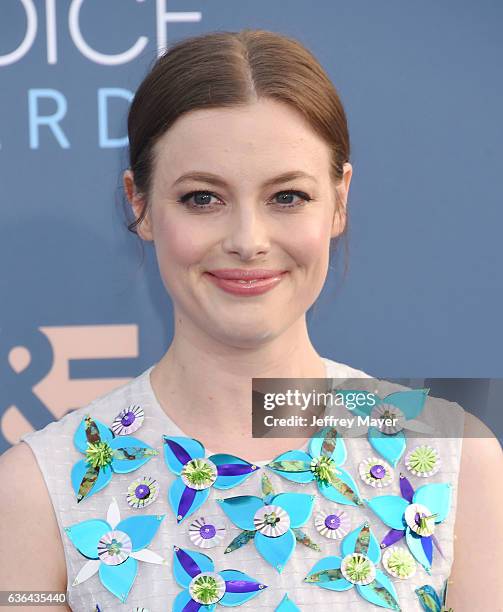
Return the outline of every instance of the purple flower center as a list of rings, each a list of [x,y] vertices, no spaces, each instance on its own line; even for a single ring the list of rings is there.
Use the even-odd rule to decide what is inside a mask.
[[[134,421],[135,420],[135,416],[133,412],[129,411],[122,416],[121,421],[122,425],[126,427],[131,425]]]
[[[339,528],[341,523],[340,517],[339,516],[334,514],[335,515],[328,515],[325,519],[325,526],[329,529],[334,530]]]
[[[149,496],[150,494],[150,489],[147,485],[143,484],[141,484],[137,486],[135,490],[135,494],[138,499],[143,499]]]
[[[214,537],[216,533],[216,530],[214,526],[210,524],[204,524],[200,529],[200,534],[203,539],[210,539]]]
[[[382,479],[386,474],[386,470],[383,465],[379,464],[374,464],[370,469],[370,473],[372,477],[378,479]]]

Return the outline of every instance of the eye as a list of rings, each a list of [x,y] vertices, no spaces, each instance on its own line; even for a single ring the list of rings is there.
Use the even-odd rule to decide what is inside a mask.
[[[280,198],[278,203],[280,208],[290,208],[302,206],[311,200],[310,196],[304,192],[296,190],[285,190],[287,191],[282,191],[275,194],[274,198]],[[297,196],[301,200],[296,202],[294,201],[292,202],[290,198]]]
[[[197,210],[212,210],[219,206],[223,205],[221,199],[216,195],[209,191],[191,191],[176,200],[190,209]],[[297,208],[304,205],[312,199],[309,195],[304,192],[296,190],[286,190],[278,192],[273,196],[273,200],[278,199],[276,202],[272,201],[273,205],[281,209],[288,208]],[[218,203],[212,202],[212,198],[218,199]],[[299,200],[292,200],[295,197]]]
[[[211,198],[215,198],[222,202],[216,195],[211,192],[207,191],[192,191],[180,197],[177,201],[183,204],[189,208],[196,209],[203,209],[214,208],[215,204],[211,202]],[[191,202],[192,198],[194,198],[194,202]]]

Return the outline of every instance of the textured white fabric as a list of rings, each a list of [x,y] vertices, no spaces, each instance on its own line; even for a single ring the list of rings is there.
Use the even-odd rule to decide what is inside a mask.
[[[132,610],[137,606],[156,612],[171,610],[172,602],[181,590],[172,576],[173,545],[208,553],[215,562],[215,570],[240,569],[269,587],[238,609],[275,611],[285,593],[303,611],[315,606],[317,610],[343,612],[350,610],[375,611],[384,610],[363,599],[354,588],[343,592],[335,592],[302,582],[314,564],[327,555],[340,555],[340,541],[327,539],[317,533],[312,517],[302,529],[321,546],[321,554],[299,543],[281,575],[258,554],[253,542],[229,554],[224,554],[225,546],[241,531],[224,516],[214,499],[243,495],[261,495],[259,475],[252,475],[238,487],[227,491],[212,489],[208,500],[200,510],[178,525],[167,501],[167,490],[174,477],[164,464],[162,435],[184,435],[159,405],[150,383],[151,366],[136,378],[40,430],[25,435],[22,439],[32,448],[45,480],[57,517],[65,552],[68,581],[67,587],[69,604],[74,612],[92,612],[98,603],[101,611]],[[112,496],[117,499],[122,518],[138,513],[166,515],[149,548],[167,559],[168,565],[156,565],[139,561],[137,577],[124,605],[102,585],[97,574],[74,588],[72,582],[87,560],[75,549],[63,528],[91,518],[105,518]],[[440,451],[442,467],[439,473],[427,479],[410,476],[401,460],[396,469],[394,483],[385,489],[375,489],[363,483],[358,476],[358,466],[361,460],[376,454],[365,437],[346,439],[348,458],[344,466],[358,484],[362,498],[382,494],[399,494],[398,472],[406,472],[415,488],[430,482],[450,482],[453,487],[452,507],[447,520],[438,526],[435,532],[445,556],[445,560],[434,550],[432,577],[418,566],[415,576],[407,580],[392,579],[398,594],[402,611],[411,612],[421,611],[414,588],[429,583],[439,590],[449,575],[453,556],[453,535],[464,416],[464,410],[457,404],[436,398],[428,398],[424,412],[426,420],[440,426],[450,437],[433,440],[410,439],[407,448],[423,443],[433,443]],[[110,426],[116,415],[131,404],[139,404],[145,410],[145,421],[134,435],[160,451],[138,470],[128,474],[114,474],[110,483],[102,490],[77,504],[70,480],[72,466],[84,457],[73,444],[73,434],[86,413]],[[277,492],[303,492],[317,494],[313,516],[318,510],[345,509],[350,514],[353,529],[367,520],[379,542],[389,529],[367,508],[336,505],[318,494],[315,483],[295,484],[267,471]],[[219,516],[226,523],[227,535],[222,544],[207,551],[194,547],[188,536],[188,524],[198,516]],[[127,485],[144,475],[154,477],[160,484],[159,499],[143,510],[134,510],[126,503]],[[328,379],[367,378],[366,373],[325,358]],[[401,387],[379,380],[384,386],[376,386],[381,397]],[[403,539],[398,545],[406,546]]]

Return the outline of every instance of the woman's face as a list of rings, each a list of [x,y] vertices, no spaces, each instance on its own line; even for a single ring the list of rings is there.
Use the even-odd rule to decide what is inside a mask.
[[[177,324],[195,327],[219,341],[237,347],[252,347],[277,337],[301,318],[319,295],[327,274],[330,238],[339,235],[344,227],[344,215],[336,214],[336,187],[330,179],[330,149],[295,110],[278,102],[263,99],[244,107],[193,111],[179,118],[157,143],[148,215],[138,231],[144,239],[154,241],[162,280],[173,301]],[[228,269],[243,271],[275,272],[273,280],[242,283],[220,280],[212,274],[221,275]],[[346,163],[344,181],[337,187],[344,207],[353,168]],[[131,196],[131,175],[125,174],[126,189]],[[142,202],[130,197],[137,216]],[[298,178],[277,178],[287,173],[298,173]]]

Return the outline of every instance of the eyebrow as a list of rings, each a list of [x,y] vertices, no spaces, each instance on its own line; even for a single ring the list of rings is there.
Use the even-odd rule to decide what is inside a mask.
[[[190,172],[182,175],[173,183],[173,187],[187,180],[193,180],[208,183],[220,187],[228,187],[227,183],[221,178],[214,174],[203,172]],[[289,171],[267,180],[262,185],[262,187],[270,187],[274,185],[302,178],[310,179],[316,183],[317,181],[315,177],[303,171],[298,170],[296,171]]]

